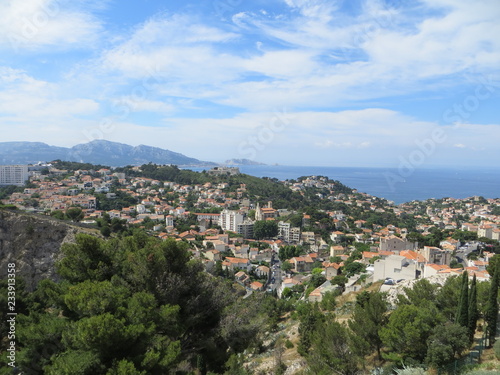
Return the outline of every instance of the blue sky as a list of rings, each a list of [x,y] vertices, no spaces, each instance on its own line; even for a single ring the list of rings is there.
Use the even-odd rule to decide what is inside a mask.
[[[468,166],[475,167],[497,167],[500,159],[500,22],[500,3],[496,0],[350,1],[294,0],[134,1],[0,0],[0,141],[39,141],[63,147],[102,139],[135,145],[144,144],[168,149],[204,160],[221,161],[231,158],[247,158],[262,162],[292,165],[397,167],[408,163],[414,167]]]

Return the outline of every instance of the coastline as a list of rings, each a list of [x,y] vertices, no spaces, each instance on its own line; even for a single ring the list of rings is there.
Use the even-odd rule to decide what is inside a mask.
[[[327,176],[361,192],[389,200],[399,204],[415,200],[438,199],[449,197],[461,199],[473,196],[482,196],[486,198],[500,198],[500,169],[487,168],[483,169],[471,168],[448,168],[430,169],[418,168],[410,173],[401,171],[396,168],[364,167],[333,167],[311,166],[257,165],[240,165],[239,169],[243,173],[258,177],[278,178],[279,180],[294,179],[302,176],[317,175]],[[197,171],[208,170],[208,167],[187,167],[186,169]]]

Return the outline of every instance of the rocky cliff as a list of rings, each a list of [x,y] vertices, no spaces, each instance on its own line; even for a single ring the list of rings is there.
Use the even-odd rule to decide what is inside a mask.
[[[57,280],[54,264],[60,256],[60,248],[63,243],[74,241],[75,235],[84,229],[47,217],[3,210],[0,210],[0,278],[5,280],[7,273],[7,263],[15,263],[17,274],[25,278],[27,290],[33,290],[39,281],[46,278]]]

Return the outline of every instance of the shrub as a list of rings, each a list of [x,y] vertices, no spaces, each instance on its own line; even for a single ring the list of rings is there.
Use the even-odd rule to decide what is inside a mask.
[[[494,345],[493,346],[494,351],[496,358],[500,360],[500,341],[496,341]]]
[[[285,345],[286,348],[289,349],[293,348],[294,346],[294,345],[290,340],[286,340]]]
[[[427,373],[425,369],[418,367],[404,367],[403,369],[399,369],[395,370],[395,371],[397,375],[427,375]]]

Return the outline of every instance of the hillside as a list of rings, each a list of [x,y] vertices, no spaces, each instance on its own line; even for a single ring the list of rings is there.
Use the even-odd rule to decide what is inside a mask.
[[[7,263],[15,262],[18,275],[24,278],[28,290],[33,290],[39,281],[45,279],[58,280],[54,265],[60,254],[60,249],[63,243],[73,242],[77,233],[85,232],[85,229],[48,217],[0,210],[0,279],[6,279]]]

